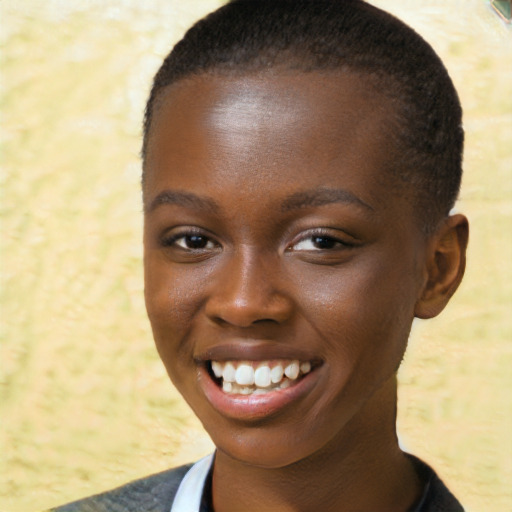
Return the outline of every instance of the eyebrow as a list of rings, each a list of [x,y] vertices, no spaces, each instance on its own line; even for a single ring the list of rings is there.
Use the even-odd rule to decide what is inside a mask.
[[[156,196],[145,210],[145,213],[149,213],[153,211],[161,205],[167,204],[176,205],[188,208],[192,208],[202,210],[208,213],[216,213],[219,211],[219,207],[216,202],[209,198],[197,195],[192,193],[172,190],[164,190]]]
[[[342,203],[355,204],[362,207],[366,210],[373,212],[374,208],[349,191],[344,189],[321,188],[317,189],[298,192],[291,195],[282,202],[280,211],[287,212],[298,209],[320,206],[336,203]],[[198,209],[208,213],[219,213],[220,207],[213,199],[192,193],[173,190],[164,190],[156,196],[145,210],[145,214],[153,211],[161,205],[166,204],[176,205],[184,207]]]
[[[345,203],[358,205],[369,211],[374,212],[374,208],[351,192],[344,189],[320,188],[314,190],[299,192],[292,195],[285,200],[281,206],[281,210],[285,212],[297,209],[320,206],[335,203]]]

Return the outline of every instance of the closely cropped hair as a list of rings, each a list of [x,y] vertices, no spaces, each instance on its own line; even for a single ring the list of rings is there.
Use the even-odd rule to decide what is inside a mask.
[[[183,78],[206,73],[237,75],[260,72],[272,68],[302,72],[328,72],[348,70],[365,74],[365,82],[389,100],[396,114],[390,126],[390,136],[396,143],[394,166],[390,171],[413,192],[419,217],[426,232],[431,232],[455,204],[460,186],[463,142],[462,113],[457,93],[443,64],[432,48],[413,30],[391,15],[360,0],[234,0],[194,24],[165,59],[155,77],[145,113],[142,157],[145,162],[154,111],[158,109],[158,99],[165,87]]]

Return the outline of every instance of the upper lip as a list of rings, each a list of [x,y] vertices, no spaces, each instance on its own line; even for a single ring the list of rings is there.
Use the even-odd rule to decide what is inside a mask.
[[[253,341],[243,340],[243,341],[223,343],[208,348],[196,355],[194,359],[200,363],[211,360],[219,361],[236,360],[241,360],[262,361],[276,359],[280,359],[306,361],[321,361],[319,357],[311,352],[297,347],[283,344],[277,342],[261,341]]]

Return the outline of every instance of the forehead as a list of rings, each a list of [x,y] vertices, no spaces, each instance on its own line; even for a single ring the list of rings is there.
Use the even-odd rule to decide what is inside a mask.
[[[192,173],[210,179],[229,173],[248,183],[250,175],[248,171],[257,172],[260,178],[267,176],[277,185],[280,177],[287,181],[292,178],[295,183],[329,185],[337,168],[350,181],[349,169],[358,173],[359,187],[364,179],[368,180],[368,194],[382,195],[375,187],[376,183],[389,187],[390,180],[386,169],[391,165],[394,149],[389,136],[394,118],[389,100],[377,93],[365,75],[354,72],[321,73],[285,72],[268,71],[263,73],[238,76],[206,74],[184,79],[170,86],[162,93],[156,106],[150,131],[145,166],[147,187],[145,191],[149,190],[157,172],[161,176],[164,169],[167,175]]]

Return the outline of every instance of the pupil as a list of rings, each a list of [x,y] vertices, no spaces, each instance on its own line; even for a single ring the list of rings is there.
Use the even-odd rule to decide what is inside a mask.
[[[186,236],[187,245],[191,248],[196,249],[201,249],[205,247],[207,243],[206,238],[202,236],[196,235]]]
[[[314,237],[313,241],[316,247],[320,248],[321,249],[328,249],[333,248],[336,242],[331,238],[327,237],[323,237],[317,236],[319,237]]]

